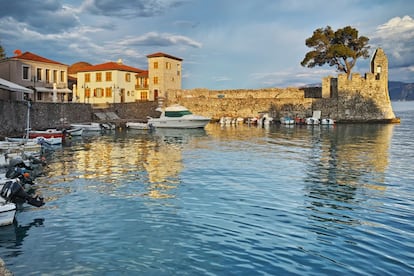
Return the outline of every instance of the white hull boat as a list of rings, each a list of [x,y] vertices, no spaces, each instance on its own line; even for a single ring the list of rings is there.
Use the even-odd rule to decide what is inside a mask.
[[[0,226],[3,226],[12,224],[14,220],[16,212],[16,205],[13,203],[0,203]]]
[[[70,135],[71,136],[82,136],[83,132],[83,128],[79,128],[81,127],[77,128],[73,128],[66,130],[66,133]]]
[[[334,125],[335,123],[336,122],[332,119],[328,118],[325,118],[321,120],[320,124],[323,125]]]
[[[283,117],[281,118],[280,119],[280,123],[286,125],[291,125],[295,124],[295,120],[293,118],[289,117]]]
[[[62,137],[46,138],[42,137],[38,137],[29,139],[23,138],[17,138],[7,137],[6,140],[10,142],[30,143],[37,143],[41,145],[42,143],[46,143],[50,145],[58,145],[62,144]]]
[[[126,125],[127,128],[132,129],[144,130],[148,130],[152,128],[152,125],[148,124],[150,123],[134,122],[127,122]]]
[[[168,107],[164,110],[162,110],[159,118],[148,117],[148,124],[150,124],[156,128],[203,128],[210,122],[210,118],[199,115],[195,115],[191,113],[188,109],[180,105],[175,105]]]
[[[80,128],[84,130],[82,131],[97,131],[110,130],[114,129],[114,126],[110,124],[96,123],[85,123],[83,124],[71,124],[71,127],[74,128]]]

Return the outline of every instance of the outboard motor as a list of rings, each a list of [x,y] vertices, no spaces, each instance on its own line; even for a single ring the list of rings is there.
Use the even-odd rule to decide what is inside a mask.
[[[22,184],[25,191],[28,191],[32,189],[32,185],[34,185],[34,180],[32,177],[32,172],[29,167],[25,165],[25,164],[22,160],[16,159],[14,159],[10,161],[10,165],[5,175],[8,179],[13,179],[17,178]]]
[[[44,205],[44,199],[41,197],[35,196],[37,197],[32,197],[25,192],[20,184],[18,180],[14,181],[7,181],[4,185],[0,192],[0,196],[4,198],[7,202],[19,203],[23,203],[26,202],[31,205],[36,207],[40,207]]]

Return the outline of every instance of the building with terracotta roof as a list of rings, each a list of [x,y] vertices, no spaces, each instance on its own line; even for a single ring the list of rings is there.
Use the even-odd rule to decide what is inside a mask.
[[[141,100],[149,100],[148,93],[147,78],[148,72],[137,68],[125,65],[124,65],[120,59],[118,62],[109,62],[96,65],[86,66],[78,70],[77,75],[77,87],[73,89],[77,101],[83,103],[97,104],[118,103],[133,102]]]
[[[117,62],[109,62],[101,64],[88,66],[84,64],[77,70],[77,89],[73,88],[74,96],[78,102],[94,104],[121,103],[139,101],[153,101],[164,98],[168,89],[181,89],[181,67],[182,59],[164,53],[158,52],[147,56],[148,60],[148,70],[143,70],[123,64],[121,59]]]
[[[67,75],[68,66],[62,63],[39,56],[30,52],[21,53],[20,51],[15,51],[16,56],[0,60],[0,77],[16,84],[33,90],[35,94],[27,94],[26,96],[35,101],[52,102],[64,102],[71,101],[72,97],[72,91],[68,87],[68,73]]]
[[[153,99],[164,98],[168,89],[181,89],[182,77],[182,59],[171,55],[160,52],[158,52],[148,55],[147,54],[148,62],[149,93],[153,95]]]

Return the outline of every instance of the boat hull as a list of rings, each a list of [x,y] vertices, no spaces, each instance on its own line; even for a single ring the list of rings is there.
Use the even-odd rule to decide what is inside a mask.
[[[85,131],[97,131],[110,130],[114,129],[113,125],[109,124],[91,123],[87,123],[83,124],[71,124],[71,127],[74,128],[81,128]]]
[[[153,118],[148,120],[148,123],[152,125],[153,127],[158,128],[188,128],[186,129],[195,128],[203,128],[210,122],[210,118],[196,119],[192,119],[172,118]]]
[[[127,128],[132,129],[146,130],[150,129],[150,124],[146,123],[132,122],[127,122],[126,125]]]
[[[59,137],[64,138],[64,134],[65,135],[62,131],[59,131],[55,129],[47,129],[49,130],[41,131],[30,131],[29,134],[29,138],[31,139],[39,137],[48,138],[55,138]]]
[[[14,220],[16,212],[16,205],[13,203],[3,203],[5,204],[0,204],[0,226],[3,226],[12,224]]]
[[[41,137],[34,138],[30,139],[22,138],[17,138],[7,137],[6,140],[10,142],[30,143],[39,143],[39,142],[42,138],[44,141],[45,142],[50,145],[58,145],[62,144],[62,137],[47,138]]]

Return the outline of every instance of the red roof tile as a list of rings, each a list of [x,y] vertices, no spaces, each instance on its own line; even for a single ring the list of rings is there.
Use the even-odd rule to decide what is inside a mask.
[[[39,62],[50,63],[62,65],[66,65],[65,64],[52,60],[39,56],[30,52],[25,52],[25,53],[15,56],[12,58],[28,60]]]
[[[133,67],[125,65],[115,62],[106,62],[108,63],[98,64],[99,65],[86,66],[80,69],[78,72],[98,71],[103,71],[114,70],[132,72],[139,73],[143,72],[143,70]]]
[[[146,58],[159,57],[165,57],[173,59],[180,61],[184,60],[183,59],[176,57],[175,57],[171,55],[160,52],[156,52],[158,53],[154,53],[146,56],[148,57]]]
[[[136,74],[136,76],[143,77],[148,77],[148,71],[147,70],[143,70],[142,72]]]

